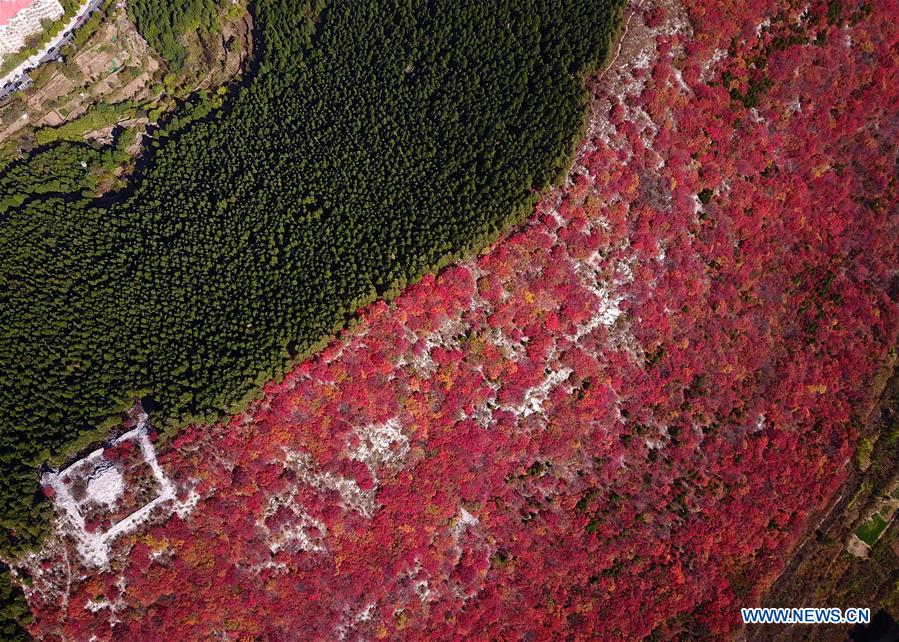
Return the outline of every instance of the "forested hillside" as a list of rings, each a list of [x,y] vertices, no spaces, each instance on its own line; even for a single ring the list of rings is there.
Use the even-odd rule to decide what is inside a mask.
[[[226,410],[281,370],[289,357],[307,352],[378,295],[392,295],[414,278],[489,240],[529,210],[540,189],[561,174],[585,119],[584,73],[602,62],[622,4],[616,0],[458,2],[438,7],[424,2],[298,3],[263,0],[252,7],[258,27],[257,69],[230,95],[224,107],[185,125],[178,117],[155,136],[143,167],[126,191],[91,200],[77,180],[86,149],[73,145],[51,156],[60,178],[48,180],[44,154],[0,170],[1,202],[8,206],[0,217],[0,427],[2,550],[20,550],[38,539],[50,508],[36,498],[37,466],[103,434],[104,421],[137,395],[151,395],[161,409],[157,424],[168,425]]]
[[[215,28],[219,12],[225,4],[225,0],[173,0],[162,2],[155,0],[131,0],[128,4],[128,10],[141,34],[148,42],[169,64],[177,69],[184,62],[187,52],[181,41],[186,34],[192,31],[208,32]]]
[[[175,486],[176,504],[109,541],[104,566],[74,543],[80,527],[64,523],[39,551],[15,567],[28,581],[32,633],[45,639],[147,640],[152,639],[331,640],[489,640],[712,641],[741,639],[740,608],[756,605],[799,542],[815,539],[815,527],[851,470],[861,420],[877,395],[899,334],[899,224],[895,170],[899,147],[895,76],[899,67],[899,3],[737,2],[634,2],[620,57],[592,86],[594,115],[566,183],[542,197],[529,221],[480,254],[420,280],[392,302],[367,305],[358,326],[266,387],[264,397],[227,421],[189,427],[158,449],[158,464]],[[81,513],[101,533],[144,485],[138,476],[114,507]],[[110,444],[102,461],[127,471],[134,451]],[[868,564],[894,554],[884,547]]]

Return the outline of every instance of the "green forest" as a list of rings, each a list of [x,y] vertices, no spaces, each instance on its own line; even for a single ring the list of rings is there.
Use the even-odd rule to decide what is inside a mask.
[[[163,2],[156,0],[131,0],[128,4],[128,11],[140,33],[152,48],[176,71],[181,67],[188,53],[182,42],[183,36],[192,31],[199,31],[207,33],[215,29],[220,11],[228,0],[182,0]]]
[[[110,161],[83,144],[59,143],[0,169],[0,495],[3,507],[0,547],[8,555],[35,545],[46,526],[51,507],[38,494],[38,469],[103,436],[115,414],[141,395],[151,395],[160,409],[154,419],[163,428],[224,414],[352,319],[357,309],[379,297],[392,297],[409,282],[485,244],[526,215],[541,189],[562,176],[585,121],[584,75],[602,64],[621,14],[622,0],[482,0],[441,4],[399,0],[373,3],[260,1],[250,7],[257,24],[255,66],[216,111],[197,106],[156,132],[126,190],[94,197],[90,163]],[[198,0],[169,3],[166,17],[153,13],[160,2],[134,2],[147,13],[137,23],[153,45],[163,47],[163,22],[182,19]]]

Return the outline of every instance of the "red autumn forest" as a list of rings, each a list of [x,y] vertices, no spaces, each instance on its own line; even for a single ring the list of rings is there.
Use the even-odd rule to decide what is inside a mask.
[[[159,463],[191,510],[159,516],[115,541],[107,568],[82,565],[64,533],[24,564],[31,576],[32,633],[51,639],[145,640],[206,639],[226,631],[229,639],[688,639],[721,639],[739,629],[739,607],[756,604],[803,534],[808,516],[825,505],[843,480],[858,437],[854,412],[871,397],[870,382],[896,341],[899,325],[896,194],[897,86],[899,2],[684,2],[635,5],[613,65],[591,81],[591,124],[565,185],[543,197],[529,222],[474,259],[425,278],[392,303],[371,305],[356,328],[267,388],[263,399],[227,423],[189,428],[159,452]]]

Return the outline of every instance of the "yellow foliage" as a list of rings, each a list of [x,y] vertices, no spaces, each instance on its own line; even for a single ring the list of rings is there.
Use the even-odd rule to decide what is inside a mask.
[[[812,175],[817,178],[823,175],[830,167],[830,163],[822,163],[812,169]]]

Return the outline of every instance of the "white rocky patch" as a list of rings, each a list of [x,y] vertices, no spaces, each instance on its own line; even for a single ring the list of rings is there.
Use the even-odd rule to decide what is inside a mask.
[[[705,64],[701,72],[700,77],[703,80],[707,80],[715,68],[718,62],[727,58],[729,52],[725,49],[719,48],[713,51],[712,55]]]
[[[327,532],[326,526],[319,520],[313,518],[302,510],[292,507],[298,519],[296,523],[282,529],[269,538],[269,547],[271,552],[275,553],[289,546],[293,546],[303,551],[312,552],[321,552],[325,550],[323,542]]]
[[[360,624],[371,620],[375,605],[374,603],[370,603],[355,613],[349,612],[344,615],[343,620],[335,629],[335,634],[339,640],[345,640],[353,629]]]
[[[402,464],[410,450],[408,437],[402,432],[399,420],[394,418],[382,424],[366,426],[353,432],[358,441],[357,445],[347,447],[346,454],[349,458],[365,463],[374,479],[376,480],[376,469],[382,467],[397,468]]]
[[[459,348],[460,342],[457,337],[466,334],[469,328],[460,316],[447,319],[437,328],[431,332],[424,338],[425,348],[421,355],[410,358],[402,358],[397,364],[399,368],[410,364],[419,372],[427,376],[433,375],[437,371],[437,366],[430,354],[435,347],[450,349]]]
[[[539,384],[528,389],[525,394],[523,401],[519,404],[515,405],[505,405],[504,409],[509,410],[519,416],[526,417],[543,412],[543,406],[551,390],[568,378],[572,372],[572,369],[566,367],[552,372]]]
[[[416,594],[422,603],[428,602],[432,597],[433,593],[430,588],[428,580],[420,580],[414,584],[413,589]]]
[[[341,498],[342,504],[346,509],[355,511],[366,517],[371,517],[376,509],[374,489],[367,491],[363,490],[355,480],[337,476],[331,473],[317,470],[310,455],[298,453],[285,449],[287,463],[298,475],[299,482],[320,490],[337,492]]]
[[[463,507],[460,507],[460,516],[455,527],[457,535],[468,526],[474,526],[478,524],[479,520]]]
[[[672,73],[681,90],[685,92],[692,93],[692,89],[687,85],[683,78],[682,71],[678,68],[675,67],[672,71]]]
[[[111,464],[97,466],[94,474],[90,478],[86,488],[86,498],[82,503],[92,502],[105,505],[109,509],[113,509],[118,500],[124,494],[124,481],[121,472]]]
[[[95,601],[92,599],[85,604],[85,608],[90,611],[95,613],[103,609],[110,608],[111,604],[106,600]]]
[[[633,281],[633,273],[629,260],[618,260],[611,272],[611,277],[601,282],[600,277],[609,273],[598,267],[600,256],[599,252],[595,252],[577,265],[577,270],[582,286],[592,293],[596,298],[593,316],[585,323],[578,327],[577,332],[569,339],[577,341],[601,326],[612,329],[624,314],[621,305],[625,298],[619,291]],[[629,331],[622,329],[619,343],[625,346],[630,346],[634,343],[633,338]],[[664,261],[664,253],[659,258]]]
[[[492,328],[486,336],[494,345],[502,350],[504,357],[512,361],[518,361],[524,358],[525,354],[525,346],[530,338],[525,336],[519,341],[514,341],[504,332],[502,328]]]
[[[751,432],[754,433],[759,433],[765,428],[766,424],[766,418],[764,413],[761,413],[756,420],[756,421]]]

